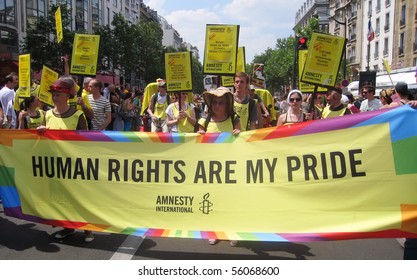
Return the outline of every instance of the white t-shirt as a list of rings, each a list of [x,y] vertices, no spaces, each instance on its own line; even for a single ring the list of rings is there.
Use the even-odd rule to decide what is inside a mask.
[[[365,99],[367,100],[362,101],[360,109],[361,113],[362,112],[372,111],[380,109],[380,108],[382,105],[381,101],[380,100],[375,98],[376,99],[371,100]]]

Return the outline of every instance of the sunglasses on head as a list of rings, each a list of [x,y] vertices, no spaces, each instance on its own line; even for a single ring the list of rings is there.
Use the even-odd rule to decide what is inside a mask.
[[[301,98],[289,98],[289,101],[292,102],[297,102],[301,101]]]

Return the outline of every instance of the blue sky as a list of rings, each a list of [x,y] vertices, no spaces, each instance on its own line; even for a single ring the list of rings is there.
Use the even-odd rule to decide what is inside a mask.
[[[236,24],[240,26],[239,46],[244,46],[246,51],[246,63],[251,62],[256,54],[261,54],[268,48],[275,48],[275,43],[278,38],[285,38],[293,34],[292,29],[294,25],[295,17],[296,12],[306,0],[193,0],[144,0],[145,4],[157,11],[159,15],[163,16],[179,33],[182,38],[187,42],[198,47],[201,61],[202,59],[204,50],[205,30],[207,24]]]

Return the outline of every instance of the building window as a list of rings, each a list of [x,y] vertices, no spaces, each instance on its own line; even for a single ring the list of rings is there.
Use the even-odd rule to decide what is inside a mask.
[[[406,7],[404,4],[401,8],[400,24],[400,26],[404,26],[406,21]]]
[[[376,0],[376,12],[379,13],[381,9],[381,0]]]
[[[380,33],[380,18],[377,18],[376,21],[375,34],[377,37]]]
[[[384,57],[388,56],[389,46],[389,42],[388,38],[385,38],[384,41],[384,46],[383,53]]]
[[[368,16],[372,16],[372,1],[368,1]]]
[[[417,30],[416,28],[414,37],[413,50],[415,52],[417,52]]]
[[[399,51],[399,55],[403,55],[404,53],[404,47],[405,33],[401,33],[400,36]]]
[[[26,3],[26,12],[27,18],[26,16],[27,24],[27,28],[34,28],[37,21],[39,17],[45,17],[45,13],[46,7],[45,0],[27,0]]]
[[[375,46],[374,59],[378,59],[379,57],[379,42],[375,42]]]
[[[18,46],[18,36],[16,32],[12,32],[4,30],[0,30],[0,43],[3,44],[16,47]]]
[[[16,18],[16,4],[14,0],[0,0],[0,23],[11,25],[17,27]]]
[[[387,32],[389,31],[390,25],[390,14],[388,13],[386,13],[385,20],[384,31]]]

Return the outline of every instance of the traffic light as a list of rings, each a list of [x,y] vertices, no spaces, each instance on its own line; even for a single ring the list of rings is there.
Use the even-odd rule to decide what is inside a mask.
[[[298,40],[298,50],[306,50],[308,49],[307,44],[307,40],[309,40],[305,37],[300,37]]]

